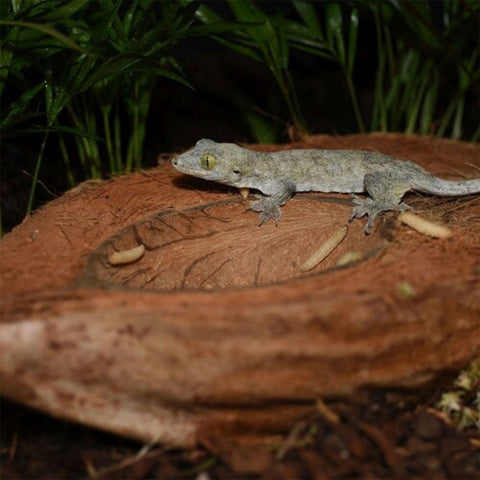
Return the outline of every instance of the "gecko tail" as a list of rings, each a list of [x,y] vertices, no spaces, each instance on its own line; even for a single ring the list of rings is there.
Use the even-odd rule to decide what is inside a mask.
[[[441,179],[430,175],[426,175],[420,179],[413,182],[413,189],[417,191],[440,196],[460,196],[480,193],[480,178],[478,178],[467,180],[454,181]]]

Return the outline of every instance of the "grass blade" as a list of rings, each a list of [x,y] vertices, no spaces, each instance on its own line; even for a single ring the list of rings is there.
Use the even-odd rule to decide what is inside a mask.
[[[86,53],[77,43],[65,35],[59,32],[52,27],[48,25],[37,23],[32,22],[0,20],[0,25],[22,27],[37,30],[61,41],[67,47],[82,53]]]
[[[61,20],[68,18],[72,16],[84,7],[91,0],[71,0],[66,4],[54,7],[56,8],[51,9],[45,14],[41,15],[38,19],[46,22],[53,22]]]
[[[49,133],[50,132],[45,132],[41,145],[37,158],[31,186],[30,191],[26,212],[26,216],[30,215],[33,205],[34,198],[35,196],[36,186],[38,182],[38,178],[41,164],[42,160]]]
[[[329,3],[326,9],[327,29],[326,27],[327,39],[330,46],[333,47],[336,52],[340,64],[345,67],[347,62],[346,61],[345,47],[343,37],[343,27],[342,12],[339,3]]]
[[[356,56],[357,43],[359,24],[359,13],[357,8],[353,8],[350,14],[349,39],[348,52],[347,56],[348,56],[346,69],[348,73],[351,77],[353,74],[354,64]]]
[[[314,36],[323,41],[324,37],[315,9],[314,5],[312,3],[304,1],[293,0],[293,5],[300,17],[307,27],[309,32]]]

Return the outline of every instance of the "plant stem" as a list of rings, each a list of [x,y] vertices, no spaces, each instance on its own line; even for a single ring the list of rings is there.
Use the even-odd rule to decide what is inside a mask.
[[[105,140],[107,152],[109,163],[110,172],[113,174],[118,173],[115,162],[115,155],[113,149],[111,133],[110,127],[109,116],[109,112],[110,108],[101,108],[102,115],[105,135]]]
[[[120,123],[118,101],[115,105],[114,120],[114,148],[115,152],[114,152],[116,168],[116,172],[120,172],[124,171],[123,159],[122,154],[122,143]]]
[[[382,131],[386,131],[385,105],[385,101],[383,89],[384,89],[384,79],[386,62],[385,59],[385,51],[382,47],[382,36],[378,8],[375,8],[374,13],[376,34],[378,63],[377,68],[374,91],[374,101],[372,110],[371,131],[375,131],[379,129]]]
[[[461,138],[462,132],[462,121],[463,117],[465,100],[465,96],[463,94],[461,98],[460,98],[455,110],[455,114],[452,129],[451,138],[458,140]]]
[[[296,104],[295,95],[291,95],[290,92],[293,92],[293,87],[291,81],[289,83],[289,77],[285,78],[281,71],[273,67],[271,69],[278,84],[285,101],[291,117],[294,124],[295,129],[302,133],[306,133],[306,129],[302,120],[300,116],[299,110]],[[292,86],[292,88],[288,87]]]
[[[356,119],[357,125],[361,133],[364,133],[366,130],[364,122],[360,111],[356,94],[355,89],[351,75],[350,76],[344,67],[344,72],[346,79],[349,92]]]
[[[26,211],[26,216],[30,215],[32,208],[35,195],[36,187],[38,180],[38,178],[40,167],[49,133],[47,130],[44,135],[43,139],[37,159],[31,187],[30,192],[29,198]]]
[[[65,164],[66,170],[66,174],[69,185],[72,187],[76,184],[71,166],[69,154],[68,154],[63,135],[59,134],[59,141],[60,151]]]

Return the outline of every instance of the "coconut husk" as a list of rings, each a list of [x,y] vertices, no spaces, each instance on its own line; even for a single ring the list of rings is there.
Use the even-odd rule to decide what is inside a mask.
[[[316,193],[296,195],[283,209],[283,217],[277,227],[272,221],[259,228],[257,215],[236,190],[180,175],[163,159],[158,168],[100,182],[86,182],[41,208],[1,240],[2,278],[0,338],[2,394],[14,400],[57,416],[144,441],[157,441],[189,448],[208,435],[270,440],[286,432],[293,423],[315,409],[315,399],[343,396],[369,386],[413,387],[434,379],[439,373],[464,365],[480,353],[480,197],[446,198],[408,194],[406,199],[420,217],[447,226],[452,234],[445,239],[432,238],[396,221],[396,213],[384,214],[371,235],[363,234],[364,220],[347,223],[352,204],[350,196]],[[330,148],[374,150],[417,162],[429,171],[446,179],[480,177],[480,148],[467,143],[405,135],[372,134],[337,137],[311,136],[296,144],[250,147],[268,151],[291,148]],[[301,266],[345,224],[348,232],[325,259],[305,272]],[[112,264],[112,253],[130,251],[142,245],[145,252],[128,263]]]

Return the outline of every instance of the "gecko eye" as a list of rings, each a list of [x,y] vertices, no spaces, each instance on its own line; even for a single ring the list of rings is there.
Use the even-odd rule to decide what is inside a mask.
[[[234,174],[239,175],[241,174],[239,173],[241,173],[239,169],[234,169],[233,172]]]
[[[200,159],[201,167],[206,170],[211,170],[215,168],[217,159],[214,155],[209,153],[206,153],[202,155]]]

